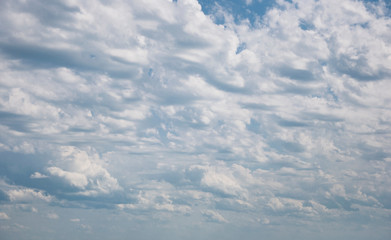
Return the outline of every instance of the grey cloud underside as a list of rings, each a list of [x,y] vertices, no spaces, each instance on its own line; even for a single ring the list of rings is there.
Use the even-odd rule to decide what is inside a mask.
[[[72,50],[43,47],[39,45],[34,45],[16,41],[11,43],[0,43],[0,48],[2,52],[10,57],[11,59],[20,60],[23,66],[16,66],[16,68],[25,68],[25,70],[33,68],[40,68],[42,69],[64,67],[76,70],[77,71],[88,71],[105,73],[115,78],[128,78],[137,74],[137,69],[135,69],[134,64],[125,61],[115,57],[109,56],[103,54],[99,56],[94,55],[95,51],[88,52],[72,51]]]
[[[8,221],[0,233],[9,236],[12,231],[20,231],[33,215],[44,221],[59,219],[66,215],[81,233],[100,231],[106,220],[97,219],[98,212],[120,223],[107,231],[136,232],[156,226],[164,237],[168,230],[180,226],[195,234],[202,228],[213,237],[220,230],[226,233],[225,239],[233,239],[243,233],[250,239],[256,239],[262,231],[271,238],[284,239],[297,229],[303,229],[299,236],[317,237],[313,231],[333,229],[326,237],[347,236],[363,239],[372,231],[380,233],[373,239],[381,239],[388,234],[391,213],[390,132],[391,43],[389,9],[385,4],[356,1],[277,1],[255,22],[238,21],[219,5],[209,8],[206,16],[196,0],[168,1],[97,1],[79,2],[59,1],[1,1],[0,9],[0,221]],[[32,225],[24,231],[40,236],[34,231],[44,227]],[[150,235],[138,232],[140,239],[159,236],[158,232]],[[136,226],[130,230],[123,225],[128,221]],[[350,228],[347,234],[335,224]],[[223,25],[215,19],[224,15]],[[79,209],[84,215],[73,215]],[[91,226],[85,223],[91,218]]]

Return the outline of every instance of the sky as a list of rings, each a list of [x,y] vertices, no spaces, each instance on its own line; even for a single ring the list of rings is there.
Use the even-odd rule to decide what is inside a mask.
[[[0,240],[123,239],[220,240],[345,239],[388,239],[391,235],[391,7],[390,1],[338,0],[220,0],[216,1],[198,0],[0,0]]]

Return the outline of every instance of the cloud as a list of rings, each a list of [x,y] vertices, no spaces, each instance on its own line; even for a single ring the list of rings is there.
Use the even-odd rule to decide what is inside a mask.
[[[252,0],[245,0],[246,5],[248,5],[252,4]]]
[[[30,178],[34,179],[38,179],[47,178],[49,177],[45,175],[38,172],[34,172],[34,173],[30,175]]]
[[[22,188],[18,189],[13,189],[8,191],[7,193],[9,197],[11,202],[27,203],[30,202],[37,200],[47,202],[51,202],[55,199],[54,198],[46,193],[44,191],[40,190],[25,188]]]
[[[268,207],[270,207],[273,211],[280,212],[295,212],[305,214],[311,214],[313,210],[311,207],[305,206],[304,206],[302,201],[294,199],[290,199],[282,198],[281,199],[277,198],[272,198],[269,200]]]
[[[391,62],[389,5],[385,2],[321,0],[285,1],[220,1],[214,2],[190,0],[166,1],[39,1],[5,1],[0,2],[0,182],[0,201],[10,216],[24,216],[33,212],[57,213],[75,222],[94,219],[86,229],[93,232],[106,224],[96,219],[95,211],[105,212],[113,222],[120,219],[138,229],[151,225],[171,230],[177,226],[190,231],[195,223],[203,227],[212,222],[220,222],[223,230],[235,231],[239,228],[264,233],[265,227],[287,233],[299,225],[309,229],[335,229],[331,222],[362,231],[387,232],[390,203],[390,112]],[[61,207],[80,209],[80,215],[73,216]],[[113,227],[118,235],[123,232],[120,225]],[[227,229],[231,223],[238,228]]]
[[[159,182],[151,180],[153,181],[144,182],[134,188],[131,192],[131,196],[126,203],[117,204],[116,206],[118,209],[130,212],[134,214],[145,215],[153,214],[161,212],[172,213],[188,214],[192,212],[192,206],[179,196],[184,194],[178,194],[177,190],[171,184],[164,182]]]
[[[205,187],[213,192],[219,193],[224,195],[241,196],[245,198],[246,190],[241,187],[236,179],[228,172],[223,170],[229,170],[227,169],[217,168],[211,167],[213,168],[198,166],[194,166],[189,168],[189,174],[195,171],[201,171],[202,175],[200,181],[200,185]]]
[[[51,175],[60,177],[61,178],[65,179],[65,181],[69,182],[71,185],[81,189],[84,189],[88,183],[87,179],[83,174],[68,172],[56,167],[50,167],[47,169]]]
[[[47,218],[52,219],[57,219],[60,217],[55,213],[48,213],[47,216]]]
[[[5,213],[4,212],[0,212],[0,219],[2,220],[6,220],[10,219],[9,216]]]
[[[202,213],[202,214],[206,219],[207,221],[221,223],[227,223],[228,221],[221,215],[217,212],[212,210],[207,210]]]
[[[38,213],[38,209],[28,204],[18,204],[17,207],[19,209],[26,212]]]
[[[85,151],[80,150],[74,147],[66,146],[61,148],[61,154],[60,152],[61,160],[54,161],[59,167],[54,166],[52,167],[48,167],[47,170],[51,176],[61,178],[68,184],[78,189],[77,194],[88,196],[92,195],[107,194],[114,191],[118,191],[122,189],[118,183],[118,181],[110,175],[108,171],[99,164],[100,158],[95,154],[91,156]]]
[[[0,201],[3,202],[8,202],[10,200],[8,194],[2,190],[0,190]]]

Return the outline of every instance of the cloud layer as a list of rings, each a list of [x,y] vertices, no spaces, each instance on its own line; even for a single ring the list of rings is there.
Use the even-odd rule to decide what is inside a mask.
[[[285,239],[295,233],[294,239],[365,238],[383,239],[390,233],[391,195],[391,149],[391,94],[391,28],[390,9],[386,2],[338,0],[277,1],[263,6],[260,1],[242,1],[242,9],[248,9],[248,15],[228,9],[226,1],[208,4],[194,0],[104,1],[74,1],[70,0],[42,1],[3,0],[0,4],[0,181],[0,235],[6,239],[53,238],[51,230],[74,229],[75,238],[86,239],[108,236],[118,240],[133,233],[139,240],[165,236],[176,239],[198,239],[201,231],[201,238],[234,239],[244,234],[249,239],[258,239],[260,233],[271,239]],[[43,224],[31,223],[30,219],[40,219]],[[103,232],[101,227],[108,224],[110,228]]]

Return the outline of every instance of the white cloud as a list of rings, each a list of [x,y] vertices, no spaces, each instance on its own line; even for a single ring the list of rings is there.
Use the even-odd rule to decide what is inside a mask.
[[[61,178],[63,178],[72,185],[81,189],[85,189],[88,183],[87,177],[84,175],[80,173],[71,172],[65,171],[59,168],[55,167],[50,167],[46,170],[53,176],[57,176]]]
[[[9,216],[5,213],[4,212],[0,212],[0,219],[2,220],[6,220],[10,219]]]
[[[30,175],[30,178],[34,179],[38,179],[47,178],[49,177],[45,175],[38,172],[34,172],[34,173]]]
[[[262,218],[264,219],[259,219],[259,221],[263,224],[267,225],[270,224],[270,220],[267,218]]]
[[[268,206],[273,209],[273,210],[278,212],[280,211],[284,212],[286,211],[290,212],[292,211],[301,213],[305,214],[309,214],[313,213],[313,211],[312,207],[306,206],[303,205],[303,201],[298,200],[294,199],[284,198],[271,198],[269,201]]]
[[[37,200],[43,201],[46,202],[51,202],[54,200],[53,196],[52,196],[48,194],[43,191],[34,189],[26,188],[21,188],[17,189],[12,189],[8,191],[7,192],[7,193],[9,197],[12,202],[22,202],[20,203],[27,202],[31,202]]]
[[[47,204],[58,198],[62,206],[115,209],[122,216],[136,216],[146,222],[154,218],[183,223],[197,221],[200,212],[205,221],[237,224],[258,219],[257,224],[272,225],[281,221],[295,227],[296,221],[313,226],[335,220],[342,225],[366,224],[369,229],[385,219],[379,212],[390,208],[390,139],[391,110],[387,108],[390,102],[391,72],[390,21],[385,4],[346,0],[330,0],[278,1],[256,20],[236,19],[223,5],[202,6],[195,0],[155,1],[10,1],[0,3],[0,129],[0,155],[2,160],[0,201],[17,203],[23,211],[23,204]],[[243,9],[256,13],[252,8],[265,2],[241,1]],[[79,218],[67,217],[72,222],[79,222]],[[202,12],[211,7],[210,16]],[[364,220],[372,210],[370,221]]]
[[[52,219],[57,219],[60,217],[55,213],[48,213],[47,216],[47,218]]]
[[[65,182],[79,189],[78,194],[91,196],[102,194],[108,194],[114,191],[118,191],[122,189],[116,179],[112,177],[106,169],[101,165],[101,161],[96,153],[91,155],[87,152],[70,146],[65,146],[60,148],[60,155],[61,159],[53,162],[56,166],[47,168],[47,170],[51,176],[55,176],[65,180]]]
[[[153,214],[156,212],[164,212],[175,213],[188,214],[192,211],[192,207],[187,204],[179,203],[176,202],[178,196],[177,190],[170,184],[163,182],[150,181],[148,182],[142,183],[138,187],[143,190],[133,190],[132,199],[133,199],[132,203],[117,204],[118,209],[132,212],[136,214]]]
[[[206,210],[202,212],[202,214],[206,219],[206,220],[211,222],[226,223],[228,222],[222,215],[215,211],[211,210]]]
[[[246,190],[242,188],[236,179],[232,176],[228,169],[211,167],[213,168],[206,167],[203,169],[203,167],[195,167],[202,169],[205,171],[201,180],[201,184],[207,187],[215,190],[220,191],[224,194],[246,197]],[[193,170],[192,166],[189,171]]]
[[[38,209],[29,204],[17,204],[17,208],[23,211],[28,212],[37,213],[38,211]]]

